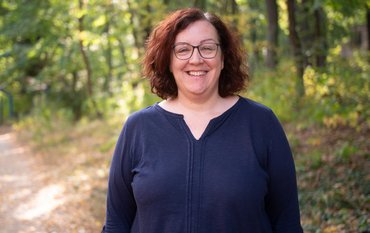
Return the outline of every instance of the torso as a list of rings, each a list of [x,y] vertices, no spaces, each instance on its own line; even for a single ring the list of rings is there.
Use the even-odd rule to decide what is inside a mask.
[[[265,198],[268,192],[269,176],[264,167],[269,140],[266,136],[266,125],[270,125],[267,117],[246,101],[238,101],[239,105],[234,105],[216,117],[220,111],[215,111],[203,118],[201,114],[191,117],[186,123],[183,118],[157,105],[144,111],[129,120],[126,135],[122,142],[129,146],[122,147],[126,152],[120,152],[126,160],[126,164],[130,164],[128,173],[132,174],[132,180],[127,180],[127,184],[131,184],[136,211],[132,213],[135,219],[132,233],[144,232],[153,233],[179,233],[192,232],[205,233],[214,232],[233,233],[238,232],[271,233],[272,229],[265,210]],[[187,123],[196,136],[196,127],[202,126],[206,127],[205,132],[201,132],[198,140],[189,136],[190,131],[184,128]],[[261,122],[255,120],[256,112]],[[188,111],[179,113],[188,115]]]

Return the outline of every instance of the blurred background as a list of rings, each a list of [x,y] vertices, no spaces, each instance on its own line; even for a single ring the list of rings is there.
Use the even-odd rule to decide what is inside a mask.
[[[150,92],[147,80],[141,74],[141,62],[147,38],[152,29],[168,12],[185,7],[198,7],[218,14],[239,33],[247,52],[251,80],[248,90],[242,95],[260,102],[272,108],[284,125],[293,151],[296,164],[303,227],[306,232],[318,233],[351,232],[370,232],[370,176],[369,172],[370,134],[370,74],[369,70],[370,52],[370,0],[186,0],[67,0],[1,0],[0,5],[0,214],[0,232],[100,232],[104,220],[107,176],[113,148],[123,123],[130,113],[160,100]]]

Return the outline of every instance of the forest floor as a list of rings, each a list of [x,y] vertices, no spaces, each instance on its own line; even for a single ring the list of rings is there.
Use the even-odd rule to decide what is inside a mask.
[[[26,127],[0,128],[0,233],[86,233],[100,232],[104,221],[107,178],[112,151],[120,129],[121,122],[113,121],[108,122],[96,121],[79,123],[75,125],[60,123],[40,126],[30,124]],[[369,172],[370,130],[364,126],[359,130],[346,127],[331,128],[315,127],[297,130],[295,125],[286,125],[286,130],[295,156],[302,216],[302,223],[306,233],[370,233]]]

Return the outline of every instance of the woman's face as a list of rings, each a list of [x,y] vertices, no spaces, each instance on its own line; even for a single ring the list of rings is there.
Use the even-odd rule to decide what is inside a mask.
[[[205,20],[200,20],[191,24],[177,35],[175,41],[175,47],[171,56],[171,60],[170,69],[174,76],[177,85],[179,97],[183,97],[192,98],[197,97],[208,98],[218,94],[219,77],[224,65],[223,57],[220,46],[217,45],[220,43],[217,32],[212,24]],[[195,46],[201,46],[201,48],[194,48],[192,55],[189,59],[183,59],[188,57],[185,55],[193,49],[190,45]],[[214,58],[213,56],[215,53],[214,48],[217,52]],[[213,58],[203,58],[205,57],[213,57]],[[199,52],[201,49],[201,55]],[[176,51],[177,57],[175,54]]]

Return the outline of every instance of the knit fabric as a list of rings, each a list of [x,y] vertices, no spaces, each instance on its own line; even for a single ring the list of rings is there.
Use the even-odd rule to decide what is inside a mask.
[[[290,148],[284,132],[277,118],[269,108],[241,96],[237,103],[221,115],[211,120],[200,139],[195,139],[185,122],[183,115],[168,112],[156,104],[133,114],[128,118],[119,137],[113,157],[110,170],[107,200],[107,212],[104,233],[273,233],[302,233],[299,210],[296,179],[294,164]]]

